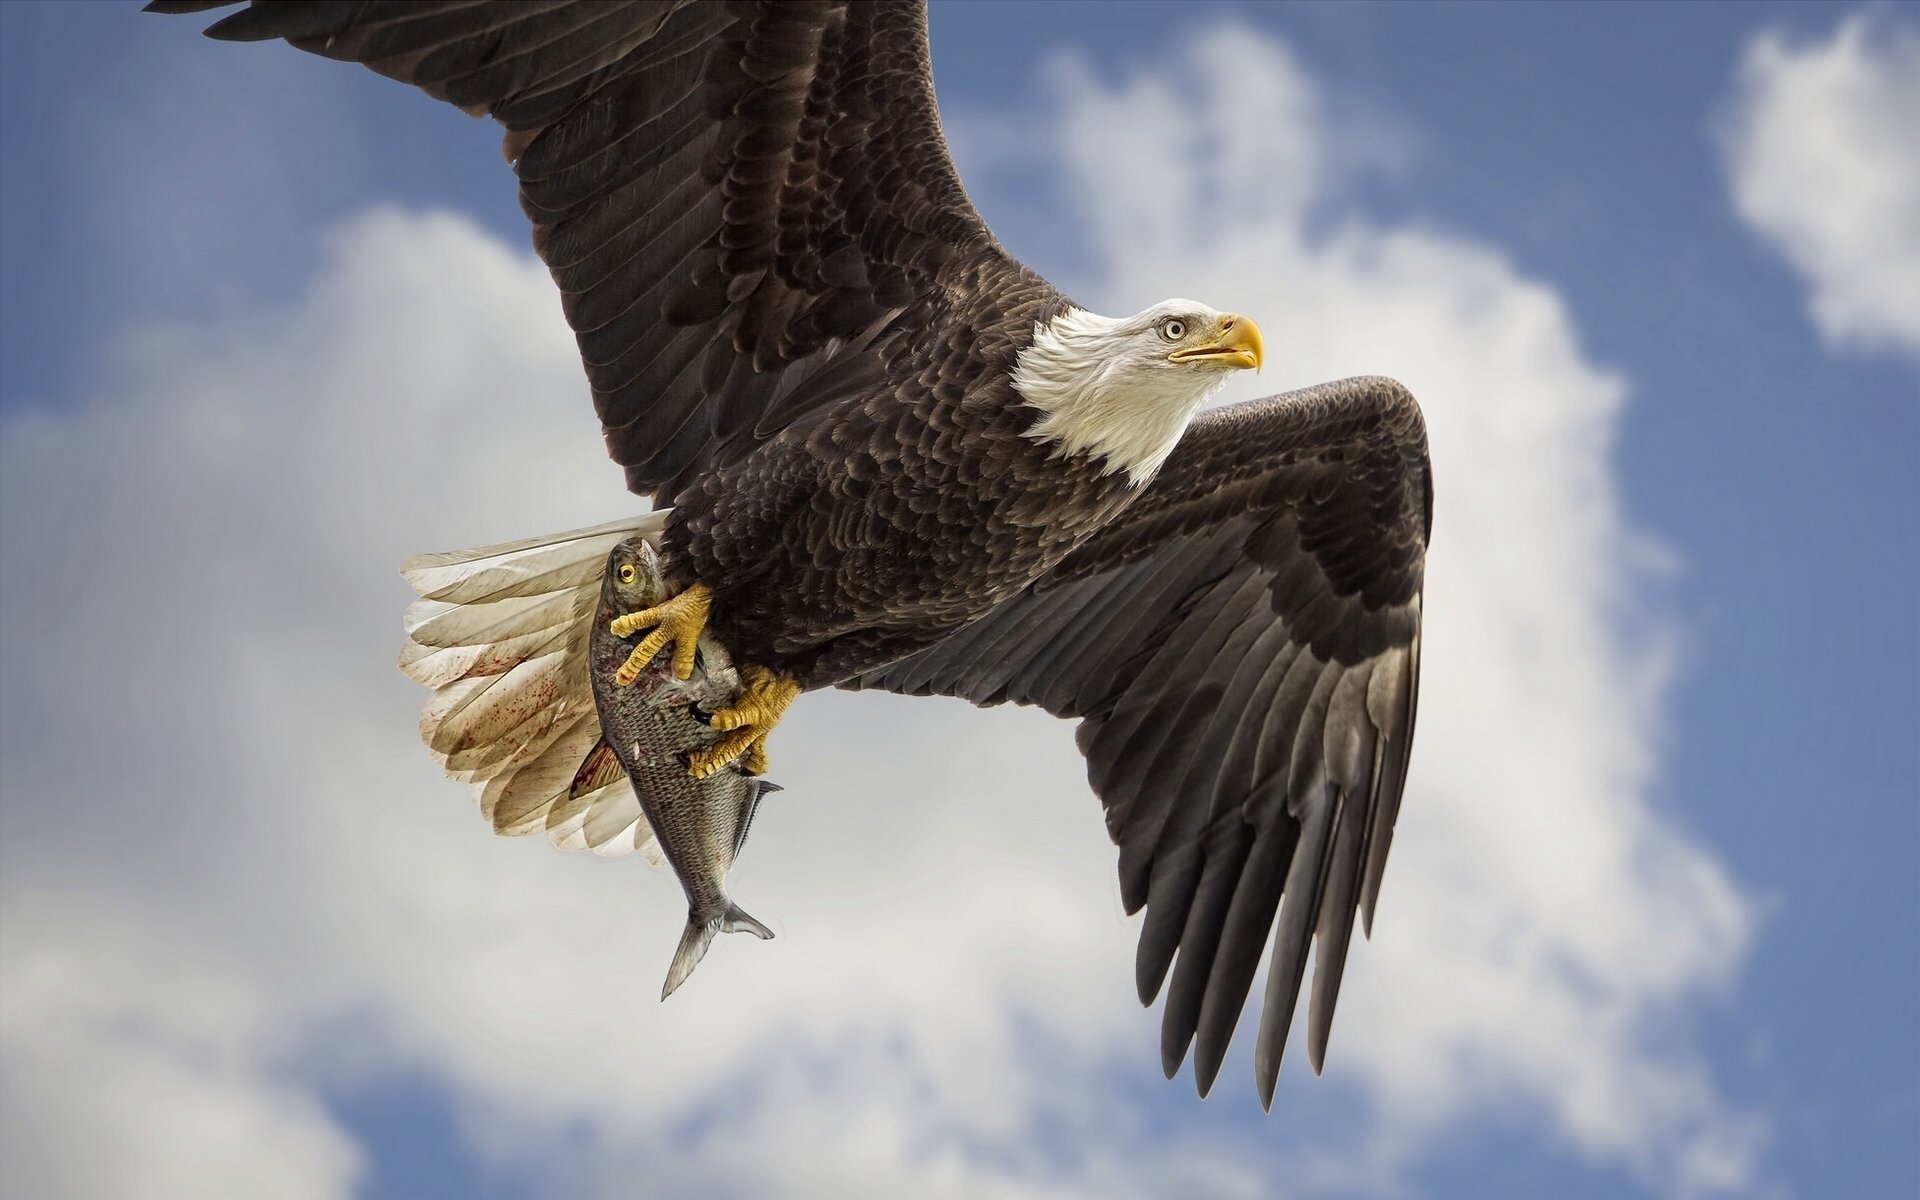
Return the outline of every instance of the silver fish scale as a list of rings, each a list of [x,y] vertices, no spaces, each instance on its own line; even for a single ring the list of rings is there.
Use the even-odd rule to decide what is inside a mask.
[[[689,904],[689,922],[663,991],[663,998],[681,983],[700,959],[716,931],[741,929],[771,938],[771,932],[732,903],[725,888],[726,875],[742,848],[762,794],[778,788],[730,767],[698,781],[688,771],[685,755],[715,744],[723,735],[693,716],[693,706],[709,711],[732,704],[740,689],[738,674],[723,646],[703,632],[693,676],[684,682],[673,677],[667,652],[657,655],[628,687],[618,686],[613,677],[645,632],[620,639],[609,628],[614,618],[659,603],[661,573],[656,553],[637,538],[615,548],[602,589],[589,644],[590,674],[603,735],[627,774],[663,853],[679,878]],[[622,602],[614,572],[622,562],[635,564],[641,576]]]

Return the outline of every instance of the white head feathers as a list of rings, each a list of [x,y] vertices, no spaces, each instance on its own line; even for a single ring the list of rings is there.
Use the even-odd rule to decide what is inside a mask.
[[[1107,318],[1076,307],[1035,328],[1034,342],[1018,356],[1012,381],[1024,400],[1043,414],[1026,433],[1037,441],[1058,443],[1059,453],[1089,453],[1104,460],[1106,473],[1125,471],[1136,487],[1151,478],[1177,443],[1194,412],[1223,385],[1230,370],[1260,363],[1259,331],[1252,322],[1193,301],[1174,298],[1128,318]]]

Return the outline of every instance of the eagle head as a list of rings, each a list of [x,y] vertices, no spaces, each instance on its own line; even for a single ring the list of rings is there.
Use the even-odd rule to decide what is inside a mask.
[[[1136,487],[1149,480],[1176,444],[1193,413],[1223,385],[1229,372],[1262,366],[1263,346],[1260,330],[1251,319],[1189,300],[1174,298],[1125,318],[1109,318],[1074,307],[1035,327],[1033,342],[1018,355],[1012,381],[1025,404],[1041,411],[1026,436],[1057,445],[1059,454],[1088,454],[1102,462],[1104,473],[1125,472]]]

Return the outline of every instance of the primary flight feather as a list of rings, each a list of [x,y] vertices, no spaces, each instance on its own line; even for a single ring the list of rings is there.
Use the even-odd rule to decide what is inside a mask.
[[[798,694],[828,685],[1034,705],[1079,721],[1077,737],[1117,846],[1125,907],[1145,911],[1136,972],[1143,1003],[1166,991],[1161,1055],[1170,1076],[1191,1050],[1202,1094],[1214,1080],[1270,937],[1273,945],[1255,1053],[1260,1097],[1269,1104],[1312,942],[1318,945],[1307,1048],[1319,1069],[1355,915],[1370,924],[1406,775],[1419,673],[1422,570],[1432,506],[1424,427],[1412,397],[1389,379],[1358,379],[1202,412],[1229,373],[1261,365],[1264,339],[1250,318],[1172,299],[1119,319],[1087,312],[1006,253],[970,205],[947,152],[935,105],[920,3],[487,3],[257,2],[207,31],[226,40],[273,40],[365,66],[502,124],[538,252],[558,283],[612,456],[657,511],[629,522],[406,564],[417,591],[402,668],[436,691],[422,718],[422,737],[502,833],[548,832],[559,845],[605,853],[658,850],[624,780],[582,790],[578,768],[600,743],[586,654],[606,555],[633,535],[661,547],[673,599],[624,621],[645,636],[624,674],[664,652],[684,676],[699,636],[717,637],[743,667],[741,700],[713,717],[726,736],[693,760],[696,773],[766,765],[766,735]],[[223,8],[227,0],[161,0],[160,12]]]

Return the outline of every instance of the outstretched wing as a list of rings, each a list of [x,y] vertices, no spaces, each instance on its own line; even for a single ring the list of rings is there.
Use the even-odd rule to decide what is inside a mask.
[[[579,343],[611,455],[626,468],[629,487],[663,505],[691,478],[730,461],[835,396],[834,382],[864,375],[858,363],[823,372],[825,358],[885,359],[894,340],[975,283],[989,259],[1013,268],[966,198],[947,152],[934,102],[923,3],[647,1],[540,3],[287,0],[255,4],[207,30],[226,40],[284,39],[300,49],[364,65],[502,125],[538,251],[552,271]],[[179,13],[223,7],[232,0],[157,0],[149,9]]]
[[[1121,517],[1021,594],[941,643],[842,686],[1035,705],[1081,721],[1076,735],[1118,851],[1126,911],[1147,908],[1136,959],[1139,996],[1151,1004],[1173,968],[1163,1018],[1162,1063],[1171,1077],[1194,1045],[1196,1082],[1203,1096],[1214,1082],[1270,932],[1275,937],[1255,1055],[1261,1101],[1270,1105],[1311,938],[1319,945],[1309,1024],[1309,1057],[1320,1070],[1356,910],[1369,929],[1406,774],[1418,684],[1423,557],[1430,525],[1431,489],[1423,420],[1411,396],[1391,379],[1361,378],[1200,413],[1148,490]]]

